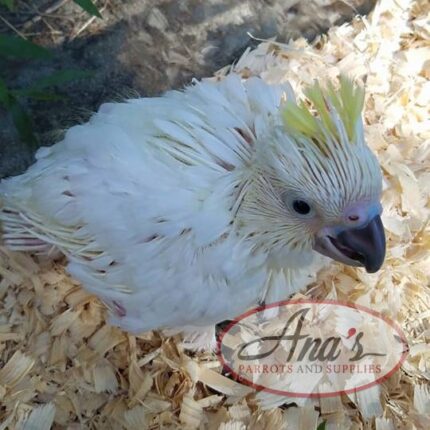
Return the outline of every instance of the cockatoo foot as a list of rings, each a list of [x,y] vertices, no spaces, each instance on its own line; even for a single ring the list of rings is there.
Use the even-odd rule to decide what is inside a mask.
[[[186,349],[196,351],[204,351],[215,352],[217,348],[217,343],[215,331],[215,325],[206,327],[196,328],[196,331],[190,332],[183,332],[183,337],[182,346]]]
[[[172,336],[178,334],[182,334],[182,339],[181,346],[185,349],[195,351],[204,351],[215,352],[217,348],[217,343],[215,327],[214,325],[209,326],[205,326],[201,327],[195,326],[188,326],[185,328],[174,329],[172,328],[163,330],[164,335]]]

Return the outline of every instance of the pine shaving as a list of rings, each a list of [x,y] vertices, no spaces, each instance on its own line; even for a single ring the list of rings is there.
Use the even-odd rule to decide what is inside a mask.
[[[209,352],[191,353],[182,348],[180,336],[169,337],[156,332],[134,337],[106,325],[106,309],[96,298],[88,294],[64,272],[64,264],[0,249],[0,430],[13,429],[185,429],[233,430],[256,429],[293,429],[314,430],[324,422],[327,429],[359,430],[428,429],[430,420],[430,237],[429,232],[430,158],[430,3],[426,0],[380,0],[369,17],[356,19],[350,24],[332,28],[311,45],[302,38],[283,44],[264,40],[255,50],[247,50],[234,66],[228,66],[217,73],[216,80],[232,70],[246,78],[256,74],[273,83],[289,81],[301,97],[304,88],[323,76],[334,81],[341,72],[365,87],[364,114],[366,139],[378,156],[384,172],[383,221],[386,227],[389,250],[384,268],[378,274],[368,275],[362,271],[336,264],[319,275],[318,282],[307,291],[307,296],[355,302],[370,307],[396,321],[405,332],[411,351],[402,368],[377,388],[354,395],[308,402],[253,391],[224,375],[216,357]]]

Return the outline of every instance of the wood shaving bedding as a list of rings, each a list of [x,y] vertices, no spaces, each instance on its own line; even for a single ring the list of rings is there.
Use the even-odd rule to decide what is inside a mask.
[[[245,52],[237,63],[218,72],[218,78],[233,70],[245,77],[259,75],[270,82],[277,83],[289,80],[297,91],[318,77],[336,78],[340,71],[366,84],[365,117],[367,140],[378,156],[384,172],[383,221],[387,231],[388,255],[382,270],[370,276],[361,270],[334,264],[319,276],[318,283],[309,289],[308,296],[354,302],[374,309],[398,322],[408,338],[410,353],[402,368],[380,386],[355,395],[316,400],[300,407],[300,400],[287,400],[265,393],[254,394],[251,389],[221,374],[221,366],[213,354],[184,352],[180,337],[166,337],[156,333],[131,336],[105,324],[106,310],[99,301],[82,290],[76,281],[66,275],[62,264],[0,249],[0,429],[176,429],[242,430],[247,429],[295,429],[312,430],[325,421],[327,429],[373,430],[426,429],[430,428],[430,236],[429,231],[430,155],[430,4],[427,0],[381,0],[368,18],[358,18],[349,24],[334,28],[310,45],[302,38],[285,45],[266,40],[254,50]]]

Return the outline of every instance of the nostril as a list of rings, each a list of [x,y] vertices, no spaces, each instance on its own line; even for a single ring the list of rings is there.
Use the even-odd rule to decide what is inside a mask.
[[[360,219],[359,215],[352,214],[354,215],[349,215],[348,218],[349,220],[354,222],[359,220]]]

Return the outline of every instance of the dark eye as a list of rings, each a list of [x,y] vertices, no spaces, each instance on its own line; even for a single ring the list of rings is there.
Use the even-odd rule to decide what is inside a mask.
[[[295,212],[302,215],[306,215],[310,213],[311,209],[310,205],[306,202],[302,200],[294,200],[293,203],[293,208]]]

